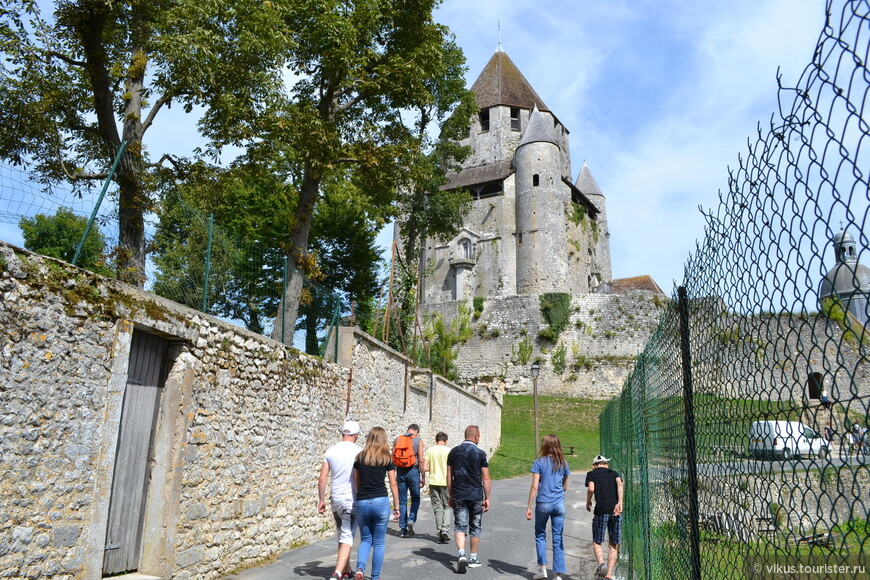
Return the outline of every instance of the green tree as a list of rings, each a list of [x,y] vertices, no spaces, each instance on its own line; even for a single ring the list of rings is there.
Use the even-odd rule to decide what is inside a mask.
[[[69,208],[60,208],[53,217],[41,213],[31,218],[24,217],[19,222],[25,246],[29,250],[48,256],[71,262],[75,254],[76,249],[87,226],[87,218],[74,214]],[[96,224],[94,223],[80,253],[77,265],[105,276],[111,276],[112,272],[107,262],[106,251],[106,240]]]
[[[157,270],[154,292],[197,309],[202,309],[209,235],[209,215],[213,216],[212,240],[209,267],[209,291],[206,298],[206,313],[242,321],[249,330],[262,334],[277,311],[286,253],[281,249],[288,227],[286,218],[295,206],[295,192],[281,177],[265,165],[241,162],[226,170],[199,163],[184,168],[191,178],[185,183],[171,183],[156,208],[159,219],[152,244],[153,258]]]
[[[322,185],[346,166],[352,167],[356,184],[367,197],[370,210],[392,216],[398,191],[413,186],[414,171],[427,144],[426,130],[430,123],[442,124],[457,105],[470,102],[464,87],[464,58],[446,28],[434,22],[431,14],[440,0],[402,0],[387,3],[376,0],[299,0],[291,4],[284,19],[294,42],[286,68],[295,81],[285,101],[272,103],[264,113],[257,115],[257,132],[271,148],[281,146],[295,153],[301,169],[298,182],[299,199],[289,239],[288,268],[306,273],[315,265],[309,253],[309,239],[316,207],[323,194]],[[284,318],[289,325],[295,321],[303,281],[300,275],[292,276],[284,297]]]
[[[119,275],[125,281],[143,285],[146,254],[144,216],[152,207],[155,171],[163,162],[178,162],[159,151],[148,151],[142,141],[159,113],[174,104],[188,112],[201,107],[200,130],[211,140],[207,149],[213,152],[229,141],[251,141],[251,130],[242,111],[254,110],[284,90],[284,63],[293,44],[285,24],[287,2],[262,2],[258,0],[146,0],[56,0],[52,18],[44,18],[34,0],[9,0],[0,7],[0,158],[32,166],[33,172],[46,186],[68,181],[75,188],[86,188],[104,179],[123,139],[127,144],[124,158],[113,178],[118,187],[119,245],[117,256]]]
[[[372,315],[374,297],[379,288],[380,250],[376,245],[376,237],[383,224],[381,220],[372,218],[365,203],[366,197],[354,184],[353,180],[339,177],[324,186],[324,197],[317,206],[313,220],[310,246],[310,250],[316,258],[319,284],[330,290],[307,298],[301,305],[300,314],[305,317],[306,339],[306,353],[318,352],[317,334],[331,317],[336,304],[331,299],[335,291],[339,291],[346,297],[346,301],[354,304],[355,325],[365,326]],[[345,315],[349,314],[346,302],[341,312]]]

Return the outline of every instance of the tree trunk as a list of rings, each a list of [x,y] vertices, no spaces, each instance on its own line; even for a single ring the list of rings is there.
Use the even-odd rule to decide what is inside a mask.
[[[286,266],[286,286],[279,309],[272,335],[273,339],[281,341],[285,344],[292,344],[299,307],[299,302],[308,263],[308,242],[315,204],[319,196],[320,177],[315,175],[310,165],[305,166],[300,195],[290,239],[290,245]]]

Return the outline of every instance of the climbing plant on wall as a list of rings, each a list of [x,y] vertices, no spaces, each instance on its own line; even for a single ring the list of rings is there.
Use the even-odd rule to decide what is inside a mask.
[[[547,293],[540,295],[539,300],[542,317],[549,327],[539,331],[538,338],[552,342],[556,342],[560,334],[568,325],[571,309],[571,296],[563,292]]]

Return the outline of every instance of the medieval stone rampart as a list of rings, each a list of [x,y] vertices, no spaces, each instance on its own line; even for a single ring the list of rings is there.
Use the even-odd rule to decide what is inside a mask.
[[[500,441],[501,398],[487,390],[469,391],[413,367],[404,357],[356,329],[343,329],[338,347],[342,364],[328,363],[154,295],[8,245],[0,244],[0,543],[0,575],[4,578],[101,578],[116,452],[134,328],[169,340],[168,362],[153,439],[139,572],[165,578],[214,578],[241,566],[332,533],[331,516],[318,515],[316,481],[325,448],[334,443],[347,406],[364,430],[379,424],[395,437],[411,422],[417,422],[427,443],[438,429],[448,431],[452,442],[460,441],[465,424],[479,424],[483,430],[482,446],[491,454]]]
[[[539,332],[549,326],[543,321],[539,295],[518,295],[500,298],[485,298],[480,316],[475,318],[472,301],[421,305],[424,319],[438,313],[449,323],[459,314],[460,306],[467,308],[472,319],[473,337],[459,348],[456,363],[457,374],[464,382],[480,385],[503,385],[507,392],[529,393],[533,389],[528,367],[537,360],[541,368],[538,383],[539,393],[605,399],[617,395],[634,365],[634,359],[643,349],[650,335],[657,326],[662,307],[668,301],[664,296],[636,290],[630,294],[581,294],[571,296],[571,311],[567,326],[554,341],[538,338]],[[531,348],[526,357],[522,351]]]

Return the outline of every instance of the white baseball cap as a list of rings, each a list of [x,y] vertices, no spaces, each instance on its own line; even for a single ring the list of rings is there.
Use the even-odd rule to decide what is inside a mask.
[[[360,426],[358,422],[351,420],[344,423],[340,431],[343,435],[355,435],[361,432]]]
[[[609,463],[611,459],[604,457],[605,456],[599,454],[593,459],[592,464],[593,465],[604,463]]]

